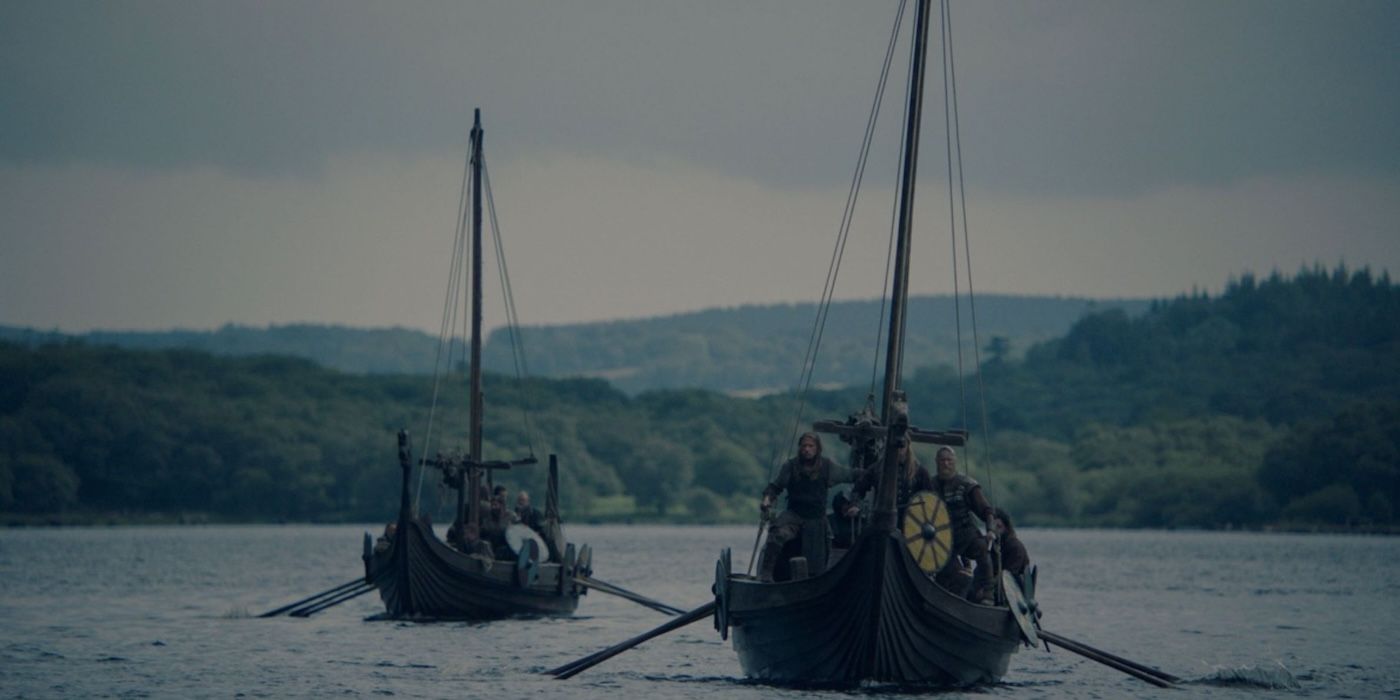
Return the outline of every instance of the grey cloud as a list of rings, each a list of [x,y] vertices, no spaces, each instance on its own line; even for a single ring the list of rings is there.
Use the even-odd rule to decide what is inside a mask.
[[[13,2],[0,5],[0,160],[13,164],[90,162],[163,169],[202,164],[249,174],[317,174],[337,153],[461,154],[472,106],[485,108],[491,150],[521,156],[566,152],[641,162],[672,159],[785,187],[826,186],[848,178],[895,3],[626,1],[563,3],[483,2],[143,2]],[[961,3],[953,6],[964,146],[971,183],[1013,191],[1120,192],[1272,174],[1320,172],[1400,175],[1400,63],[1395,60],[1400,4],[1389,2],[1122,2],[1062,1]],[[933,108],[927,130],[931,158],[942,146],[941,110]]]

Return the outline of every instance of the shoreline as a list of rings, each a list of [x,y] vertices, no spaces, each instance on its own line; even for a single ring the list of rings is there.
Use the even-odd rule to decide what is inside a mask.
[[[300,525],[360,525],[377,522],[377,519],[352,518],[332,518],[299,520],[283,519],[275,520],[230,518],[201,513],[78,513],[27,515],[10,513],[0,516],[0,525],[7,529],[103,527],[176,526],[192,526],[258,525],[275,526]],[[1400,535],[1400,527],[1381,525],[1331,525],[1275,524],[1254,528],[1239,527],[1189,528],[1114,526],[1090,523],[1079,524],[1058,522],[1054,523],[1020,525],[1024,529],[1190,532],[1230,533],[1235,532],[1270,534],[1369,535],[1393,536]],[[753,524],[753,519],[699,519],[687,516],[670,516],[609,514],[598,516],[582,516],[567,519],[564,525],[683,526],[728,526]]]

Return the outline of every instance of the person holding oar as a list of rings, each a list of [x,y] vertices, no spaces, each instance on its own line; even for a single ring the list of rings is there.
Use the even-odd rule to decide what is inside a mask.
[[[814,433],[806,432],[798,440],[798,455],[783,464],[776,479],[765,488],[759,507],[765,514],[769,512],[776,497],[787,491],[786,508],[769,527],[767,541],[760,556],[759,579],[766,582],[773,582],[775,566],[782,555],[783,546],[801,534],[804,525],[807,521],[824,519],[827,493],[830,487],[842,483],[852,483],[862,472],[838,464],[822,455],[821,439]]]

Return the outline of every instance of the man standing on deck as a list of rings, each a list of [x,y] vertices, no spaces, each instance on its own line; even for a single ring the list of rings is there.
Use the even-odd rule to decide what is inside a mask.
[[[769,527],[767,541],[760,557],[759,576],[761,581],[769,582],[773,581],[773,572],[785,544],[799,536],[806,521],[825,518],[826,495],[830,486],[842,483],[851,483],[858,474],[849,468],[842,466],[823,456],[820,438],[814,433],[803,433],[798,442],[798,455],[783,464],[776,479],[765,488],[760,506],[764,514],[768,513],[775,498],[786,489],[788,506]]]
[[[543,534],[543,515],[539,509],[531,505],[531,501],[529,493],[523,489],[518,492],[515,507],[515,516],[517,521],[529,527],[533,530]]]
[[[991,601],[992,563],[987,542],[972,519],[974,513],[985,523],[993,523],[994,512],[977,482],[967,475],[958,473],[956,463],[956,455],[952,447],[944,446],[938,450],[935,458],[937,475],[934,483],[935,491],[948,507],[953,533],[953,549],[952,554],[976,562],[973,584],[973,600],[980,602]]]
[[[488,510],[481,515],[480,535],[491,547],[495,558],[505,560],[514,559],[515,555],[507,542],[506,535],[507,528],[514,523],[514,514],[506,506],[507,493],[503,486],[498,486],[496,490],[491,496]]]

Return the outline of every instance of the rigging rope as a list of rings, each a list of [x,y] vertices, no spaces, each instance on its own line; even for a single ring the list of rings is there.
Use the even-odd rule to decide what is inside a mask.
[[[981,348],[977,322],[966,198],[965,172],[962,160],[956,77],[953,45],[951,7],[947,0],[940,1],[943,32],[946,82],[945,87],[945,105],[951,104],[952,147],[949,153],[950,169],[956,159],[957,184],[963,239],[963,250],[966,261],[970,324],[973,337],[973,350],[978,388],[978,399],[983,439],[981,443],[982,465],[987,481],[984,493],[992,493],[991,432],[987,408],[987,397],[983,367],[980,355]],[[958,334],[960,389],[962,384],[961,355],[961,326],[959,322]],[[963,413],[964,427],[968,423],[966,400],[964,395]],[[952,211],[952,179],[950,170],[950,216]],[[953,231],[954,241],[957,234],[955,222]],[[956,257],[953,264],[956,271]]]
[[[786,444],[790,445],[794,443],[800,430],[807,397],[816,365],[818,352],[823,336],[846,243],[848,239],[855,208],[877,121],[898,36],[907,1],[901,0],[887,46],[886,53],[858,157],[856,170],[849,187],[846,203],[815,319],[802,365],[795,396],[796,406],[792,431]],[[772,482],[782,444],[775,439],[771,447],[768,463],[768,482]],[[747,569],[752,573],[755,558],[751,556]],[[760,534],[763,527],[763,519],[761,515],[758,526]]]
[[[433,374],[434,379],[427,424],[421,444],[420,459],[428,457],[442,377],[442,365],[443,345],[447,346],[447,362],[450,369],[452,352],[451,342],[458,312],[458,294],[465,254],[466,207],[471,157],[469,153],[464,165],[464,171],[457,210],[453,249],[449,269],[448,283],[436,349]],[[419,509],[425,470],[420,467],[413,505],[415,512]],[[437,506],[441,505],[440,494]]]
[[[891,198],[887,252],[880,294],[881,305],[877,320],[875,341],[873,345],[872,372],[868,393],[868,405],[873,404],[873,398],[877,381],[880,360],[883,355],[881,341],[883,337],[885,325],[885,312],[890,300],[887,291],[890,286],[890,276],[892,272],[897,231],[897,214],[899,203],[899,197]],[[898,181],[898,175],[903,169],[904,154],[901,150],[900,156],[895,162],[896,172],[895,181]],[[900,133],[904,133],[907,127],[908,113],[902,110],[901,117]],[[893,45],[887,48],[886,71],[888,70]],[[897,15],[902,16],[905,5],[902,1]],[[896,32],[900,21],[897,17],[896,24]],[[914,49],[911,42],[911,56]]]
[[[848,189],[846,202],[818,308],[798,381],[796,399],[797,405],[792,429],[787,445],[795,442],[801,426],[807,396],[809,392],[841,264],[849,234],[881,106],[906,4],[906,0],[902,0],[889,38],[876,93],[873,99],[858,157],[857,166]],[[769,460],[769,482],[773,477],[772,471],[777,462],[782,445],[774,443]]]
[[[528,373],[523,344],[523,333],[521,332],[503,247],[503,243],[497,218],[487,165],[483,153],[482,160],[482,176],[498,269],[507,318],[507,332],[512,351],[512,358],[516,374],[517,385],[521,393],[520,404],[522,423],[530,457],[534,456],[532,427],[527,406],[524,378]]]
[[[943,82],[945,115],[945,141],[949,205],[950,231],[952,252],[953,300],[954,305],[957,370],[963,430],[968,427],[966,412],[966,393],[964,383],[965,372],[963,354],[960,288],[958,257],[957,230],[955,216],[953,160],[951,102],[949,91],[949,78],[947,10],[946,0],[940,0],[940,21],[942,44]]]

